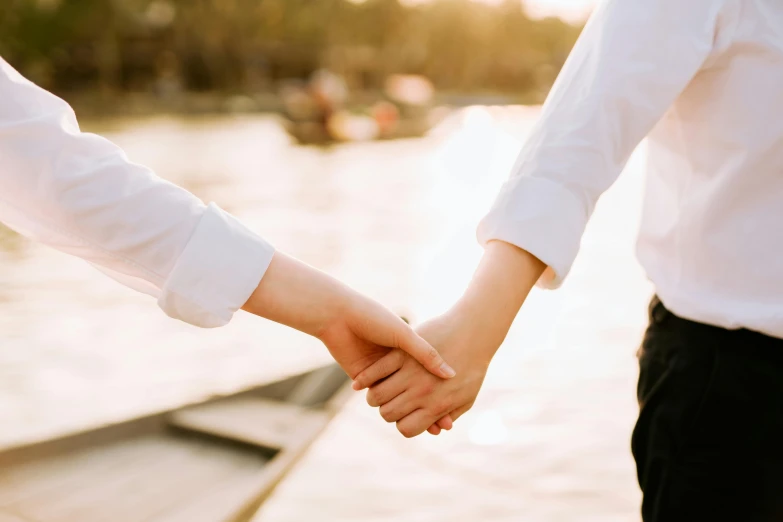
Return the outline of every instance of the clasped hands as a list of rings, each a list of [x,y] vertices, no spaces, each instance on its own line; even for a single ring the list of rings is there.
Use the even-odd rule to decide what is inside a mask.
[[[486,374],[491,357],[482,355],[490,352],[477,345],[483,343],[491,343],[478,326],[460,318],[459,314],[453,311],[425,323],[416,329],[416,333],[436,349],[456,371],[456,376],[446,380],[434,375],[408,354],[398,349],[390,352],[355,377],[353,387],[357,390],[367,389],[367,401],[370,406],[379,408],[380,415],[387,422],[396,424],[398,431],[407,438],[418,436],[425,431],[437,436],[442,429],[451,429],[453,423],[473,406]]]
[[[367,401],[370,406],[379,407],[381,416],[388,422],[395,422],[398,430],[406,437],[415,437],[426,430],[435,435],[442,429],[450,429],[453,423],[473,406],[485,377],[490,362],[504,340],[516,315],[534,284],[544,272],[545,264],[527,252],[503,241],[492,241],[486,246],[484,255],[467,290],[456,304],[446,313],[421,325],[416,331],[419,337],[440,353],[456,372],[456,376],[444,379],[427,370],[408,353],[397,349],[386,354],[353,376],[355,390],[368,388]]]
[[[465,294],[447,313],[425,323],[415,331],[382,305],[354,291],[333,278],[281,253],[276,253],[260,283],[243,307],[246,311],[291,327],[320,339],[353,381],[355,390],[369,389],[366,399],[371,406],[379,407],[381,416],[388,422],[395,422],[399,431],[406,437],[414,437],[426,431],[436,435],[471,408],[480,390],[490,361],[503,341],[515,316],[533,285],[546,266],[531,254],[501,241],[492,241],[485,247],[485,254]]]

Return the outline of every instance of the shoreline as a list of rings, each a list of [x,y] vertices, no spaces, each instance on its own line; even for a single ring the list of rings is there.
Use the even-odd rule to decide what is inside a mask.
[[[61,93],[57,94],[73,107],[79,118],[97,119],[123,117],[139,117],[153,115],[173,115],[177,116],[231,114],[270,113],[284,113],[284,107],[280,98],[276,93],[267,91],[255,93],[187,92],[167,96],[146,92],[105,93],[95,91],[83,92],[75,93]],[[432,105],[437,106],[464,107],[475,105],[492,105],[496,106],[517,105],[539,105],[543,99],[535,93],[458,92],[442,91],[435,94]],[[359,94],[357,98],[380,98],[380,93],[369,92]]]

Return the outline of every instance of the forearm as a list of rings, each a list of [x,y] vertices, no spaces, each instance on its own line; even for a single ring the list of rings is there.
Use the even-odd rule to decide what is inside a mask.
[[[524,301],[546,267],[542,262],[529,253],[511,244],[501,241],[491,241],[487,246],[483,257],[466,292],[448,314],[459,322],[459,327],[466,329],[481,342],[471,343],[470,349],[475,351],[472,355],[488,363],[503,341]]]
[[[282,253],[276,252],[262,280],[247,302],[242,308],[251,313],[285,325],[308,334],[318,337],[341,312],[345,308],[353,293],[350,289],[335,279],[320,271]]]

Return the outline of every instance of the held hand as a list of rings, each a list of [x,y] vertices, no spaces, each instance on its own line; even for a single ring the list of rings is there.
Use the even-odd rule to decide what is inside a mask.
[[[436,380],[449,379],[455,375],[454,371],[431,345],[416,333],[408,324],[381,305],[370,299],[358,294],[353,294],[332,321],[320,332],[316,335],[326,346],[332,355],[351,378],[355,378],[363,371],[396,349],[396,353],[405,354],[425,368]]]
[[[439,383],[408,358],[392,352],[355,378],[354,389],[362,389],[371,386],[368,396],[368,404],[381,407],[381,414],[388,422],[396,422],[399,430],[408,437],[417,435],[429,426],[429,431],[436,434],[438,427],[433,424],[439,418],[438,424],[454,421],[471,408],[483,381],[489,362],[503,341],[516,315],[534,284],[544,272],[545,264],[530,253],[502,241],[492,241],[485,247],[485,253],[468,288],[462,297],[448,313],[424,325],[418,330],[419,334],[439,349],[456,368],[458,377]]]
[[[408,354],[435,375],[447,379],[454,376],[454,372],[444,361],[434,348],[414,332],[408,324],[381,305],[349,288],[333,278],[284,254],[277,252],[260,283],[243,307],[246,311],[285,325],[319,338],[327,347],[334,358],[348,374],[352,378],[394,349],[398,349]]]
[[[445,315],[421,325],[416,332],[438,349],[455,367],[458,376],[448,380],[439,379],[430,374],[418,362],[398,351],[391,352],[369,368],[360,373],[355,379],[354,388],[361,389],[370,386],[367,396],[367,403],[375,407],[380,406],[380,415],[388,422],[396,422],[398,430],[406,437],[415,437],[426,430],[436,434],[439,426],[444,427],[454,421],[471,408],[478,394],[484,379],[490,358],[480,355],[489,351],[471,350],[471,343],[486,341],[479,336],[472,335],[472,328],[453,316]]]

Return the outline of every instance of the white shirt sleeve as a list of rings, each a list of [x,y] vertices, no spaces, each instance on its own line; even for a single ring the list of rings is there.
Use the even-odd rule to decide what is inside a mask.
[[[482,245],[492,240],[501,240],[515,245],[533,254],[549,267],[539,285],[551,288],[558,287],[569,271],[578,251],[582,235],[599,196],[616,180],[634,149],[653,127],[701,68],[712,52],[724,0],[607,0],[600,5],[591,17],[559,76],[543,108],[540,118],[523,148],[508,180],[489,213],[478,226],[477,236]]]
[[[204,328],[225,325],[256,288],[273,256],[274,248],[214,204],[207,206],[189,192],[159,178],[147,168],[129,161],[121,149],[106,139],[80,131],[73,112],[67,103],[28,81],[0,58],[0,220],[21,233],[64,252],[83,258],[127,286],[157,297],[160,307],[170,316]]]

